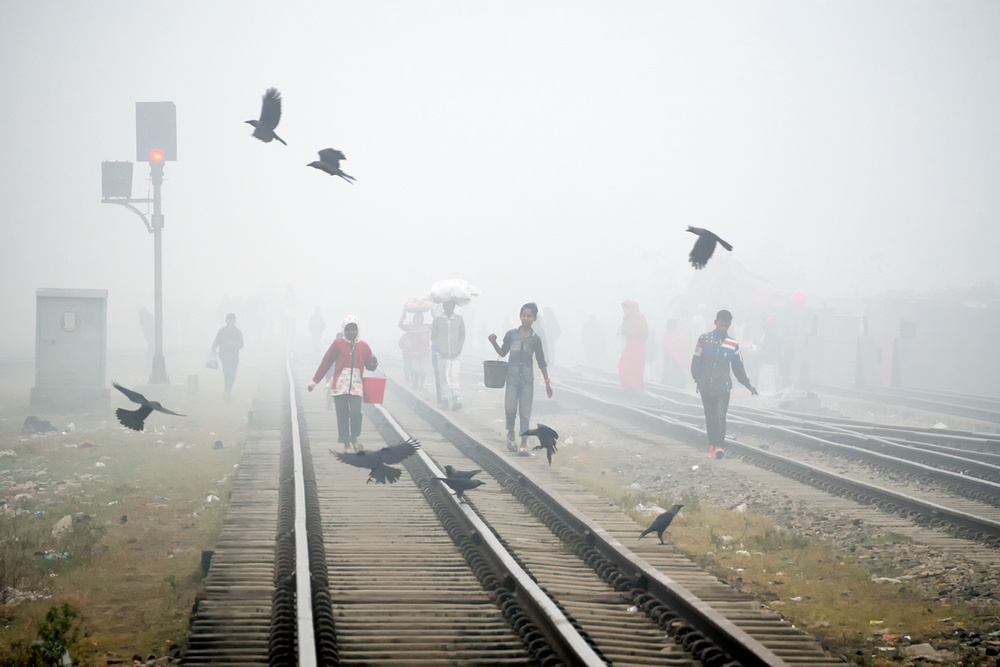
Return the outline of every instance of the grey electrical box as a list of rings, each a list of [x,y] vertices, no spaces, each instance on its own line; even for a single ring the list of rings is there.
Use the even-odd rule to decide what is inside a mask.
[[[176,108],[174,102],[136,102],[136,137],[137,161],[144,162],[161,161],[151,157],[154,151],[162,151],[162,161],[176,161],[177,142],[176,137]]]
[[[102,198],[130,198],[132,190],[133,166],[132,162],[104,161],[102,165]]]
[[[45,412],[86,412],[110,409],[110,391],[106,386],[107,291],[80,289],[36,289],[36,335],[35,386],[31,391],[31,410]]]

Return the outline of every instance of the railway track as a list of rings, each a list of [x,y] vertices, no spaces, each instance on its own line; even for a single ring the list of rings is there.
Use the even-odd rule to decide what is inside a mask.
[[[944,414],[948,414],[1000,424],[1000,399],[990,397],[976,396],[951,392],[937,392],[880,387],[851,388],[817,385],[812,388],[818,392],[864,401],[909,407]]]
[[[913,446],[876,435],[863,433],[842,424],[831,424],[766,410],[736,407],[731,410],[730,431],[740,435],[740,440],[727,439],[727,454],[741,456],[743,460],[826,490],[901,515],[923,525],[944,528],[961,537],[975,539],[994,547],[1000,544],[1000,472],[991,451],[976,457],[961,448],[937,444],[938,449]],[[703,449],[706,437],[700,426],[703,420],[697,397],[652,384],[648,392],[635,396],[630,404],[621,403],[622,394],[615,384],[603,378],[582,374],[568,374],[564,383],[577,405],[636,423],[651,431],[665,433]],[[908,477],[935,481],[944,491],[936,493],[923,490],[916,496],[874,476],[848,476],[804,461],[800,451],[821,451],[869,463],[879,469],[899,472]],[[992,438],[979,439],[979,446],[990,449]],[[937,442],[948,442],[946,434],[933,433]],[[961,443],[968,445],[973,436],[960,434]],[[798,449],[773,447],[776,442],[783,442]],[[751,435],[759,445],[744,440]],[[925,437],[926,431],[913,437]]]
[[[192,614],[192,633],[183,664],[371,664],[652,665],[656,664],[831,665],[840,662],[826,655],[816,641],[746,595],[733,590],[669,550],[649,542],[628,550],[639,527],[620,511],[549,470],[527,472],[495,445],[484,444],[449,418],[393,383],[385,406],[366,410],[381,437],[368,425],[363,442],[369,450],[414,436],[422,443],[418,454],[405,460],[402,480],[391,486],[366,484],[366,471],[344,465],[329,453],[335,446],[335,418],[320,396],[298,397],[289,367],[281,391],[261,398],[253,414],[253,429],[232,497],[230,511],[206,580],[205,593]],[[446,463],[460,469],[481,468],[486,485],[469,492],[463,503],[437,479]],[[302,506],[304,517],[295,517],[291,506]],[[309,611],[298,601],[314,600]]]

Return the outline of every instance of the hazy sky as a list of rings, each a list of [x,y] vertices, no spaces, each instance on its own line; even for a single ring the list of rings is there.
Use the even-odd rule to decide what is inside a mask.
[[[264,293],[278,300],[292,283],[303,320],[319,304],[330,321],[357,311],[369,329],[393,329],[403,299],[424,294],[434,280],[461,277],[480,287],[479,312],[508,313],[514,327],[518,305],[530,298],[580,320],[589,311],[617,313],[621,298],[668,298],[691,280],[689,224],[711,228],[735,245],[733,257],[758,276],[821,296],[868,295],[891,289],[922,290],[1000,280],[995,258],[1000,236],[1000,2],[520,2],[38,2],[0,3],[0,71],[6,96],[0,110],[4,138],[0,164],[0,357],[33,353],[36,287],[109,289],[109,347],[141,347],[138,308],[152,306],[152,237],[133,213],[100,202],[102,160],[135,160],[135,102],[171,100],[178,109],[178,161],[166,164],[163,192],[166,345],[197,344],[223,323],[215,314],[222,300]],[[285,98],[279,133],[290,145],[264,144],[249,136],[264,90],[274,85]],[[325,146],[342,149],[355,185],[304,167]],[[147,196],[148,166],[136,163],[133,197]],[[718,254],[707,270],[723,266]]]

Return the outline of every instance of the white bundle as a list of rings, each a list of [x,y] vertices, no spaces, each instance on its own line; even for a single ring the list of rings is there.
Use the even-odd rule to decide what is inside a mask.
[[[464,279],[450,279],[436,282],[430,288],[429,296],[435,303],[445,303],[451,301],[455,302],[458,306],[464,306],[471,302],[471,298],[480,294],[479,290],[471,285]]]

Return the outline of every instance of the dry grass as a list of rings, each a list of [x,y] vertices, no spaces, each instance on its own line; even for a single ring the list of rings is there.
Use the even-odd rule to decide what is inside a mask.
[[[188,397],[181,388],[162,403],[188,416],[183,418],[154,413],[146,420],[147,431],[136,433],[118,426],[112,413],[97,415],[38,415],[58,426],[75,425],[73,432],[22,437],[20,430],[29,405],[24,384],[6,381],[0,387],[0,451],[13,450],[17,456],[0,457],[0,496],[25,512],[19,518],[21,539],[31,542],[29,571],[17,588],[46,596],[39,600],[1,608],[5,622],[0,634],[0,657],[6,645],[33,640],[47,610],[66,601],[82,612],[82,626],[88,635],[77,647],[72,657],[87,665],[105,664],[104,656],[162,655],[187,633],[187,617],[200,583],[201,550],[212,548],[222,525],[229,490],[242,449],[252,386],[236,392],[230,405],[218,400],[217,376],[206,375],[198,397]],[[53,538],[52,527],[60,518],[77,512],[91,516],[67,537]],[[14,486],[32,497],[16,504],[12,500]],[[112,407],[128,405],[122,396],[113,391]],[[33,555],[37,552],[51,552],[50,559]],[[212,448],[215,440],[223,441],[223,449]],[[240,373],[253,379],[253,370]],[[81,447],[88,440],[93,447]]]

